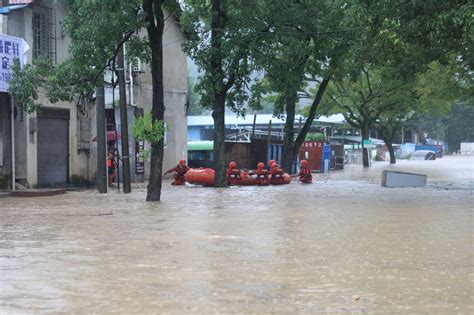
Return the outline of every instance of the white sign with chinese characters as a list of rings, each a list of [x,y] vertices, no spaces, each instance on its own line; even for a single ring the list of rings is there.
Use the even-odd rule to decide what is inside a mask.
[[[9,87],[8,83],[11,77],[12,73],[12,66],[16,58],[19,60],[22,68],[26,62],[26,51],[30,48],[24,39],[6,35],[0,34],[0,92],[7,92]]]

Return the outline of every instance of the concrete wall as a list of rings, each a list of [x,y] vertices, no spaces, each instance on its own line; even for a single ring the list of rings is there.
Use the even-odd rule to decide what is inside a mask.
[[[187,158],[187,131],[186,110],[185,106],[187,99],[187,73],[186,54],[182,51],[181,46],[185,39],[174,18],[165,13],[165,31],[163,39],[164,94],[165,110],[165,121],[168,129],[166,138],[163,167],[166,170],[176,165],[180,158]],[[150,67],[142,63],[141,68],[143,72],[137,78],[135,82],[137,85],[134,98],[137,106],[143,107],[146,112],[151,111],[152,103],[152,81]],[[145,173],[149,174],[149,163],[145,164]],[[148,36],[144,31],[143,35]]]

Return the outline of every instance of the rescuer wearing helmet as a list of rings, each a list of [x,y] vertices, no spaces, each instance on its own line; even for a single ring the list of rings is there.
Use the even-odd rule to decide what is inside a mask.
[[[268,171],[270,171],[271,167],[272,164],[277,162],[274,160],[269,160],[268,165]]]
[[[181,159],[176,167],[172,168],[164,173],[163,176],[172,172],[175,172],[174,179],[174,180],[171,185],[184,185],[185,183],[185,179],[184,175],[188,172],[190,168],[186,165],[186,160],[182,159]]]
[[[229,164],[227,169],[226,172],[228,183],[230,185],[240,185],[241,183],[241,176],[240,171],[237,167],[237,164],[233,161],[232,160]]]
[[[299,179],[301,183],[312,183],[312,178],[311,171],[308,166],[308,162],[305,160],[301,160],[300,163]]]
[[[265,168],[265,167],[264,163],[260,162],[257,165],[256,173],[257,177],[257,182],[259,186],[267,185],[269,184],[268,177],[268,172]]]
[[[284,177],[283,179],[284,172],[278,165],[274,160],[272,164],[270,164],[270,169],[269,174],[271,175],[270,182],[272,184],[277,184],[275,185],[283,184],[284,182]]]

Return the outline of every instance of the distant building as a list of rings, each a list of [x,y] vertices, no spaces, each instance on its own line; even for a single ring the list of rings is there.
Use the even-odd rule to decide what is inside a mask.
[[[188,141],[205,141],[213,139],[214,123],[212,116],[187,116],[188,134]],[[254,119],[254,115],[247,115],[244,117],[238,117],[235,115],[225,115],[225,127],[228,140],[235,140],[237,138],[243,141],[253,132]],[[272,137],[283,140],[285,120],[283,115],[281,118],[275,117],[271,114],[257,114],[255,122],[255,131],[254,138],[268,137],[268,131],[271,120]],[[340,114],[327,117],[323,116],[315,120],[313,124],[314,128],[320,128],[326,126],[341,126],[344,122],[344,117]],[[305,121],[304,116],[296,115],[295,120],[295,129],[299,128],[301,121],[301,127]]]

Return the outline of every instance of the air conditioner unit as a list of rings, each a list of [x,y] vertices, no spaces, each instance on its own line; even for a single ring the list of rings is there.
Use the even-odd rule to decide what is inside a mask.
[[[137,73],[141,72],[141,60],[138,58],[133,58],[132,63],[132,68],[133,72],[136,72]]]

